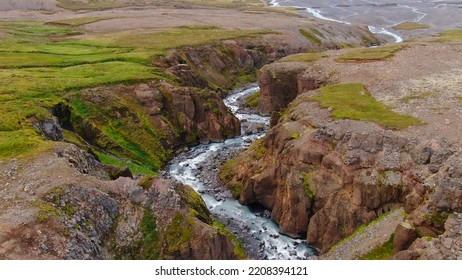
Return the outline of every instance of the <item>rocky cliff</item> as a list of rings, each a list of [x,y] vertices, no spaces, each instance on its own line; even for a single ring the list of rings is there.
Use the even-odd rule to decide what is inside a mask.
[[[317,88],[323,85],[332,84],[345,79],[342,72],[333,74],[328,69],[341,67],[335,57],[316,63],[276,63],[262,69],[259,79],[261,87],[259,108],[263,114],[273,113],[273,126],[266,136],[237,157],[222,167],[221,177],[234,192],[241,203],[248,205],[257,204],[271,210],[271,218],[279,224],[281,232],[293,237],[304,238],[323,253],[361,226],[369,223],[397,206],[404,205],[407,214],[404,222],[396,228],[394,236],[394,252],[396,258],[421,258],[456,259],[460,257],[459,245],[461,233],[458,222],[462,201],[462,173],[460,145],[454,140],[435,137],[421,137],[383,128],[371,122],[333,118],[333,107],[323,107],[311,97],[321,94]],[[360,73],[374,81],[375,75]]]
[[[236,245],[231,242],[223,229],[215,227],[203,200],[192,188],[174,182],[161,179],[154,176],[135,179],[128,177],[119,177],[115,180],[110,180],[107,168],[96,161],[93,156],[70,144],[61,144],[51,151],[29,159],[6,160],[0,162],[2,179],[6,184],[1,191],[1,210],[2,223],[0,227],[0,259],[234,259],[243,256],[235,254]]]

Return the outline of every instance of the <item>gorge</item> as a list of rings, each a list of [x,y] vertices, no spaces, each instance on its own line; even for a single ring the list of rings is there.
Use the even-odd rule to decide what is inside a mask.
[[[1,6],[0,53],[1,98],[0,153],[0,259],[308,259],[325,258],[358,259],[388,242],[393,242],[385,257],[399,259],[458,259],[461,251],[460,207],[461,203],[460,116],[460,31],[451,31],[405,43],[375,48],[386,41],[375,37],[366,26],[347,25],[304,17],[292,9],[265,7],[260,0],[241,4],[230,1],[133,1],[55,1],[39,0],[27,3],[21,1]],[[371,232],[372,225],[381,233],[367,239],[360,251],[348,247],[349,237]]]

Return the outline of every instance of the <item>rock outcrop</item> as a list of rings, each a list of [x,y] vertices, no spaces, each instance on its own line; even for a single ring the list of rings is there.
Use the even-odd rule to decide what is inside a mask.
[[[221,230],[213,226],[213,221],[201,197],[191,188],[174,182],[154,177],[148,180],[150,184],[140,184],[137,180],[122,176],[113,181],[107,180],[108,175],[104,167],[89,154],[70,144],[60,144],[54,150],[28,159],[0,161],[1,208],[0,241],[0,259],[196,259],[235,259],[234,245]]]
[[[353,120],[332,120],[328,111],[309,98],[318,92],[309,90],[326,81],[317,75],[304,81],[306,71],[298,64],[286,66],[277,63],[263,69],[260,79],[262,86],[260,109],[265,113],[284,108],[295,98],[288,108],[281,112],[279,121],[271,128],[263,140],[256,143],[222,168],[222,178],[230,188],[234,190],[241,203],[248,205],[257,204],[271,210],[271,218],[279,224],[282,233],[295,237],[306,237],[308,243],[318,248],[324,254],[337,242],[351,234],[359,227],[370,222],[399,205],[404,205],[408,215],[406,221],[397,227],[395,234],[395,253],[401,257],[424,258],[457,258],[454,247],[447,244],[460,241],[460,229],[455,225],[462,203],[461,153],[458,144],[439,138],[414,138],[402,135],[397,132],[384,129],[373,123]],[[447,226],[451,228],[450,233],[444,225],[448,215],[452,217]],[[438,244],[444,244],[453,249],[441,249]]]

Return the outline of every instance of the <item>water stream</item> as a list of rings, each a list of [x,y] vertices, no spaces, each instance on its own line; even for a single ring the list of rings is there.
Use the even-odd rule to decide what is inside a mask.
[[[217,196],[210,192],[209,181],[204,179],[200,175],[202,169],[213,162],[217,157],[227,153],[231,153],[245,149],[254,141],[264,136],[265,132],[261,132],[245,136],[243,130],[241,136],[227,140],[222,143],[213,143],[205,145],[200,145],[176,157],[168,167],[168,174],[173,178],[185,184],[192,186],[203,198],[212,214],[232,227],[235,234],[242,239],[250,257],[266,259],[305,259],[314,254],[314,250],[307,246],[305,240],[297,240],[280,234],[278,226],[270,219],[268,211],[252,209],[242,205],[230,196]],[[269,118],[254,114],[239,112],[239,103],[241,99],[257,91],[259,87],[253,86],[252,87],[233,93],[223,101],[241,121],[262,124],[268,128]]]

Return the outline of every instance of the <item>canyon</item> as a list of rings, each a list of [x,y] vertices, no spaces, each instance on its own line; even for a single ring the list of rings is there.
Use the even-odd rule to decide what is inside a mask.
[[[250,1],[245,5],[218,1],[202,4],[195,1],[38,1],[9,2],[0,7],[2,60],[0,75],[6,82],[1,86],[0,165],[0,259],[243,259],[248,257],[248,244],[235,236],[241,229],[232,227],[230,219],[220,217],[203,194],[178,181],[167,168],[173,158],[188,162],[188,152],[245,134],[258,134],[247,142],[245,151],[224,156],[212,155],[211,164],[202,166],[219,189],[217,201],[233,201],[233,196],[242,204],[263,209],[278,226],[267,229],[271,239],[303,239],[321,253],[321,258],[333,258],[330,249],[341,248],[342,241],[366,224],[382,219],[388,213],[393,216],[393,258],[398,259],[460,259],[461,234],[460,221],[461,190],[460,115],[460,34],[453,32],[407,42],[390,51],[390,56],[378,60],[340,61],[343,56],[354,51],[373,50],[384,41],[376,37],[364,26],[347,25],[307,18],[288,8],[269,8],[260,1]],[[357,120],[346,117],[336,118],[334,105],[324,106],[314,99],[328,90],[345,84],[385,105],[381,119],[398,116],[396,120],[383,124],[376,120]],[[259,90],[256,108],[241,108],[234,112],[222,101],[233,90],[258,80]],[[234,114],[255,111],[271,119],[267,135],[259,139],[264,129],[239,120]],[[357,258],[392,238],[386,235],[359,254],[351,251],[347,258]],[[281,254],[270,253],[277,258],[298,256],[294,249],[274,246]],[[219,173],[217,165],[226,160]]]

